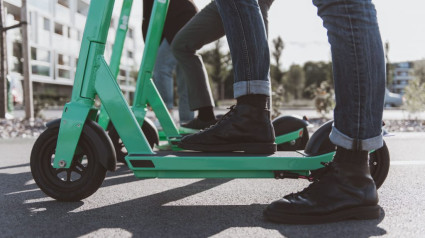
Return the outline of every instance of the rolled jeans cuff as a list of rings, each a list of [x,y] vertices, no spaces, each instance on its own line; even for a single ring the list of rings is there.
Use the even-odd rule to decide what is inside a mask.
[[[251,80],[249,81],[241,81],[234,83],[234,98],[238,98],[238,97],[250,94],[260,94],[268,96],[272,95],[271,94],[271,88],[270,83],[269,81],[261,80]]]
[[[378,149],[382,147],[383,145],[383,137],[382,133],[378,136],[372,138],[366,139],[354,139],[344,134],[337,129],[333,125],[330,137],[331,142],[337,146],[340,146],[346,149],[353,150],[359,150],[370,151]]]

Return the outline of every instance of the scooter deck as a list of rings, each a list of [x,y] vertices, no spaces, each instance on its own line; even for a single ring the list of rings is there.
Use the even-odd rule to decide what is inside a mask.
[[[180,152],[160,151],[153,155],[135,154],[131,154],[126,157],[126,161],[130,168],[138,178],[275,178],[277,173],[292,173],[304,176],[308,175],[310,170],[314,170],[323,167],[322,162],[332,161],[333,153],[310,157],[306,156],[300,151],[280,151],[273,154],[249,154],[240,152],[222,153],[215,153],[193,152],[186,151]]]

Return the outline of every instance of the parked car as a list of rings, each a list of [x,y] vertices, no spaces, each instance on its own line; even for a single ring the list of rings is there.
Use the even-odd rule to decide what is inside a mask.
[[[7,77],[8,80],[10,84],[10,88],[14,106],[21,105],[22,105],[24,100],[23,97],[23,89],[21,79],[22,78],[20,75],[14,74],[9,74]]]
[[[403,102],[403,98],[402,95],[390,92],[387,88],[385,91],[384,107],[398,107],[402,106]]]

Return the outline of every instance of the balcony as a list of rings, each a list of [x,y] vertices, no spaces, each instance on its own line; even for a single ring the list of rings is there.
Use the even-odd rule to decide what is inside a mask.
[[[64,6],[57,4],[56,3],[55,14],[55,18],[60,21],[62,22],[69,23],[71,18],[70,9]]]

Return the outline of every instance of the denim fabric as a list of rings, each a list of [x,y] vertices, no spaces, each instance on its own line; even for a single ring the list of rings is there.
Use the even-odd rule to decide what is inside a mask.
[[[188,22],[176,35],[171,45],[173,53],[177,60],[182,70],[188,90],[189,104],[191,110],[197,110],[200,108],[214,106],[214,101],[208,79],[208,74],[201,56],[201,55],[196,52],[204,45],[212,42],[224,36],[224,29],[220,26],[221,22],[221,19],[214,2],[212,2],[203,9]]]
[[[168,109],[172,109],[174,100],[173,73],[177,66],[177,62],[171,51],[171,47],[165,38],[161,43],[159,48],[156,62],[153,74],[153,79],[156,86],[165,104]],[[184,123],[193,119],[194,117],[194,112],[190,111],[188,104],[187,91],[184,80],[181,73],[177,71],[177,83],[179,98],[179,111],[180,123]]]
[[[190,110],[188,93],[188,89],[186,86],[186,84],[180,64],[177,64],[176,68],[177,82],[178,103],[178,107],[180,124],[184,124],[194,119],[194,112]]]
[[[380,148],[383,144],[382,133],[382,119],[385,90],[385,67],[383,47],[376,16],[376,9],[370,0],[312,0],[318,9],[318,14],[322,19],[327,32],[332,53],[333,73],[335,88],[336,106],[334,110],[334,126],[330,138],[333,143],[348,149],[369,150]]]
[[[313,4],[317,6],[318,12],[328,33],[328,38],[331,46],[336,97],[336,107],[334,113],[334,127],[331,133],[330,138],[333,143],[346,149],[363,150],[371,150],[380,148],[383,144],[381,124],[382,118],[385,88],[385,67],[382,43],[376,17],[376,10],[370,0],[313,0]],[[233,59],[236,75],[235,96],[266,91],[269,86],[268,76],[269,60],[267,42],[264,27],[258,9],[257,0],[216,0],[226,31]],[[261,81],[254,86],[253,81]],[[260,87],[255,92],[253,87]]]
[[[235,75],[234,92],[234,97],[237,98],[244,95],[251,94],[261,94],[269,96],[271,91],[269,70],[270,60],[270,56],[265,27],[260,8],[256,0],[216,0],[217,7],[222,18],[223,25],[226,33],[232,57]]]
[[[205,45],[217,40],[225,35],[221,18],[215,1],[212,1],[190,20],[178,33],[175,37],[171,45],[173,53],[184,73],[186,84],[188,88],[190,110],[196,110],[203,107],[214,107],[214,103],[205,66],[201,56],[196,52]],[[266,28],[267,30],[268,16],[268,12],[270,7],[274,0],[259,0],[258,2],[262,13]]]

